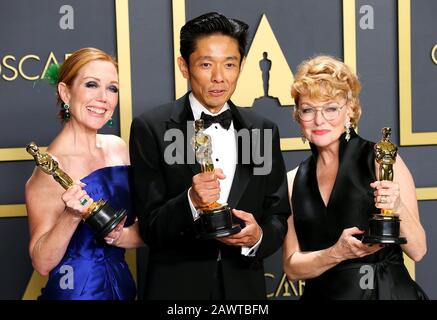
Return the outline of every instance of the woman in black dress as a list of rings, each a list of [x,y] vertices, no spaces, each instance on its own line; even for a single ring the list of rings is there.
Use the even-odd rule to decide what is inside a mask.
[[[360,118],[361,110],[359,99],[360,84],[357,77],[343,62],[328,56],[318,56],[302,63],[299,67],[291,91],[296,103],[295,118],[302,130],[302,139],[310,141],[312,155],[288,174],[290,203],[292,207],[292,214],[288,221],[288,232],[283,248],[283,266],[289,280],[306,280],[303,299],[426,299],[426,295],[411,278],[404,264],[403,252],[415,261],[420,261],[426,252],[426,239],[425,232],[420,222],[414,182],[411,174],[399,154],[393,167],[395,173],[394,181],[378,181],[379,164],[375,160],[373,148],[374,144],[361,138],[354,130]],[[360,239],[367,228],[369,217],[380,209],[391,209],[401,216],[400,235],[409,239],[407,244],[386,246],[363,244]]]

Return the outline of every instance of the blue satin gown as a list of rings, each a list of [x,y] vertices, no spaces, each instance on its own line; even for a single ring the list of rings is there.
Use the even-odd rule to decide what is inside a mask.
[[[114,246],[108,245],[103,241],[97,242],[88,226],[81,222],[72,237],[64,256],[58,265],[50,272],[48,281],[39,299],[58,300],[128,300],[135,299],[136,293],[136,286],[124,257],[125,250]],[[129,174],[130,166],[118,166],[106,167],[96,170],[81,180],[86,185],[85,189],[89,196],[95,201],[102,198],[109,201],[112,207],[116,209],[124,208],[129,211],[125,226],[132,224],[134,219],[131,209],[131,204],[129,188]]]

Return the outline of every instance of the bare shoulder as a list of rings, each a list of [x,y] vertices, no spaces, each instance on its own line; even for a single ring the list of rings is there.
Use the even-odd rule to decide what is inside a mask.
[[[110,158],[111,162],[123,164],[130,164],[129,158],[129,154],[127,145],[124,140],[120,137],[115,135],[103,134],[99,134],[98,137],[101,142],[103,147]]]
[[[396,161],[393,168],[395,176],[394,180],[396,181],[397,180],[401,183],[406,183],[406,182],[410,183],[414,188],[414,180],[412,175],[406,164],[400,155],[398,154]]]
[[[97,135],[99,140],[109,145],[114,146],[125,146],[126,148],[126,144],[122,138],[116,135],[108,134],[99,134]]]
[[[30,176],[25,185],[25,191],[26,197],[34,190],[38,188],[38,186],[43,185],[48,182],[49,175],[44,175],[47,177],[44,177],[43,173],[35,166],[31,176]]]
[[[52,176],[44,173],[38,168],[36,166],[31,176],[25,184],[25,199],[28,215],[31,216],[35,214],[35,212],[44,212],[51,208],[63,208],[63,203],[60,197],[64,191],[61,185],[54,180]]]
[[[394,166],[396,166],[402,169],[404,169],[408,170],[408,169],[403,159],[400,155],[399,153],[396,158],[396,161]]]
[[[51,175],[45,173],[37,167],[35,167],[30,177],[27,181],[25,185],[25,189],[26,193],[45,192],[48,190],[55,191],[53,190],[58,190],[63,191],[62,187],[55,181]]]

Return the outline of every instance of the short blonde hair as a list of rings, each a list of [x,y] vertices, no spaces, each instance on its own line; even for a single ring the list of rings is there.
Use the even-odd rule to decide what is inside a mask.
[[[345,63],[331,56],[322,55],[303,61],[299,66],[295,78],[291,88],[291,94],[295,101],[296,105],[294,116],[298,121],[297,109],[299,108],[299,99],[301,95],[306,95],[312,99],[321,100],[344,98],[351,103],[352,112],[350,119],[352,126],[356,128],[361,115],[361,107],[359,99],[359,94],[361,89],[361,85],[357,77]]]

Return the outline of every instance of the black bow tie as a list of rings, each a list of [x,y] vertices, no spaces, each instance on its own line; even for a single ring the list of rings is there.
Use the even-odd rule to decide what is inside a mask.
[[[232,114],[230,109],[229,109],[225,111],[216,116],[212,116],[204,113],[204,112],[201,113],[201,117],[204,121],[204,129],[207,129],[213,123],[219,123],[224,129],[228,130],[231,124],[232,120]]]

